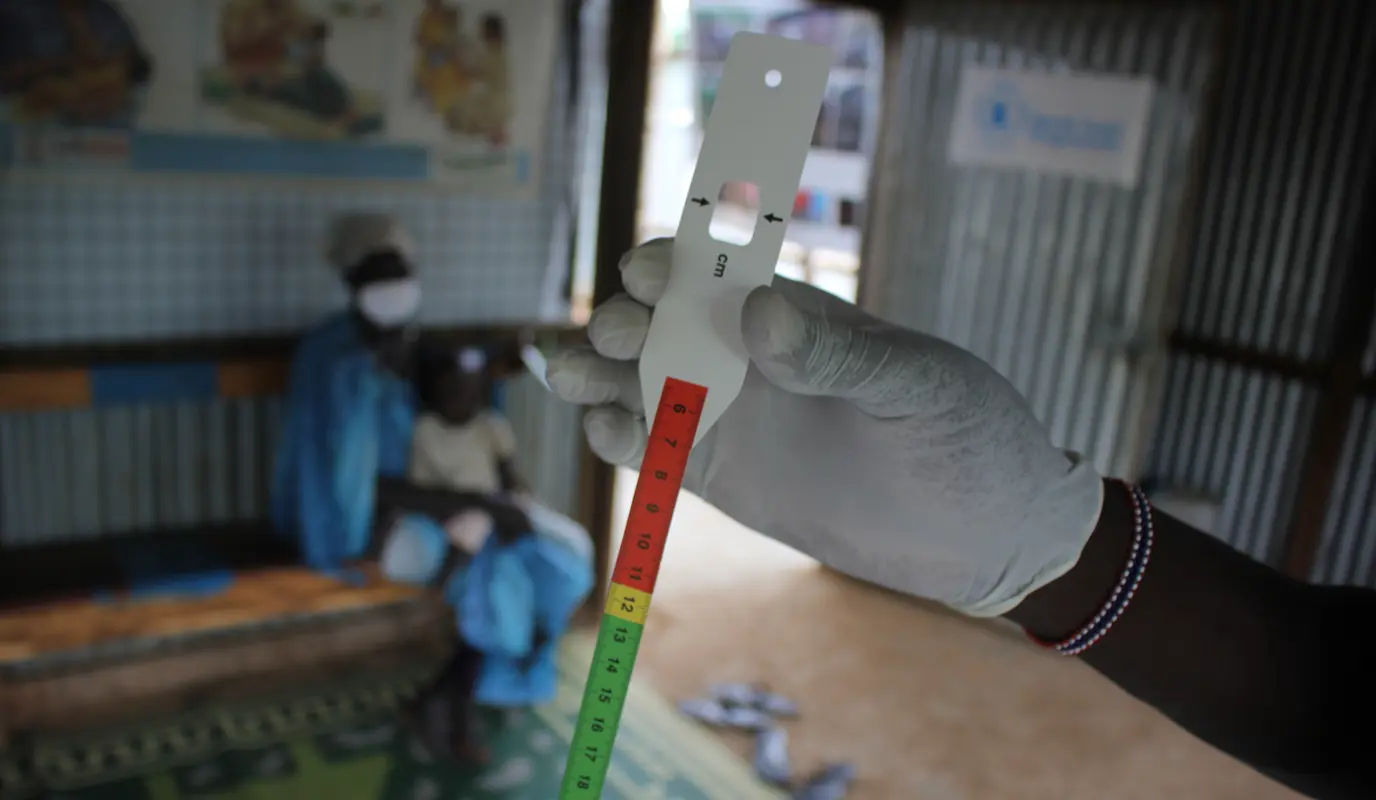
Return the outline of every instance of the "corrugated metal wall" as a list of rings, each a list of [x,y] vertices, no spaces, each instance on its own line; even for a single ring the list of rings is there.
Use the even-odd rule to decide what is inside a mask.
[[[1348,254],[1343,246],[1358,206],[1358,184],[1371,154],[1368,106],[1373,100],[1371,57],[1376,40],[1371,4],[1357,0],[1314,3],[1303,0],[1256,0],[1244,3],[1237,13],[1212,147],[1205,161],[1201,220],[1186,266],[1179,330],[1186,335],[1311,360],[1324,356],[1331,286]]]
[[[0,545],[9,546],[66,541],[161,528],[182,528],[265,519],[271,467],[283,416],[281,399],[269,397],[187,404],[0,414]],[[564,513],[576,513],[581,419],[578,409],[559,401],[528,375],[508,382],[506,409],[520,440],[520,464],[542,500]]]
[[[1101,470],[1130,475],[1136,457],[1130,430],[1156,409],[1134,401],[1150,395],[1148,379],[1111,339],[1117,333],[1155,335],[1152,282],[1167,273],[1170,252],[1183,253],[1175,307],[1161,305],[1162,324],[1186,339],[1315,363],[1328,355],[1336,277],[1344,266],[1362,178],[1371,157],[1376,4],[1355,0],[1250,0],[1238,3],[1202,1],[1156,9],[1083,3],[911,3],[889,76],[891,121],[881,155],[864,302],[884,316],[949,338],[987,359],[1028,396],[1058,442],[1091,454]],[[1216,535],[1250,554],[1274,562],[1281,552],[1318,397],[1317,389],[1297,379],[1198,355],[1177,354],[1167,360],[1155,430],[1148,428],[1146,476],[1163,486],[1215,496],[1220,505]],[[1154,75],[1160,84],[1141,191],[1128,192],[1067,179],[956,168],[946,162],[946,149],[959,66],[971,63],[1049,70],[1057,67]],[[1315,576],[1324,580],[1374,581],[1376,486],[1376,424],[1364,402],[1351,432]],[[1189,136],[1208,118],[1211,137],[1193,176],[1186,160]],[[1194,181],[1190,220],[1178,228],[1170,212],[1189,182]],[[1206,119],[1201,98],[1211,76],[1220,82]],[[1227,9],[1225,36],[1215,35],[1219,9]],[[1367,352],[1366,371],[1376,370],[1376,340]]]
[[[1357,404],[1348,433],[1330,507],[1325,522],[1320,547],[1311,578],[1320,582],[1376,587],[1376,463],[1376,401],[1366,397]]]
[[[1313,580],[1328,583],[1351,584],[1376,587],[1376,398],[1366,397],[1359,400],[1353,412],[1322,534],[1322,538],[1312,574]],[[1369,379],[1376,377],[1376,318],[1373,319],[1363,363],[1363,375]]]
[[[0,414],[0,543],[6,546],[55,542],[134,531],[265,519],[269,468],[282,418],[282,402],[275,398],[253,398],[214,402]]]
[[[886,103],[891,120],[875,170],[881,175],[868,248],[864,305],[891,319],[940,335],[983,356],[1027,395],[1057,442],[1089,455],[1102,470],[1122,473],[1135,461],[1134,440],[1142,408],[1144,378],[1123,349],[1119,331],[1150,334],[1159,324],[1159,287],[1172,251],[1217,42],[1217,15],[1207,7],[1154,9],[1085,4],[927,2],[910,4]],[[1141,184],[1133,190],[1075,178],[953,166],[946,155],[961,65],[1007,66],[1034,71],[1074,70],[1151,76],[1157,81]]]
[[[1313,363],[1327,355],[1335,282],[1350,255],[1347,246],[1359,206],[1359,182],[1368,170],[1374,136],[1369,108],[1376,99],[1371,63],[1376,41],[1376,17],[1369,2],[1348,1],[1261,0],[1242,4],[1236,17],[1214,137],[1204,168],[1199,225],[1186,261],[1178,330],[1187,339],[1226,344]],[[1296,483],[1317,396],[1312,388],[1220,361],[1182,355],[1172,358],[1150,475],[1165,485],[1209,493],[1224,507],[1216,534],[1238,548],[1274,563],[1295,502]],[[1376,447],[1368,424],[1349,439],[1347,472],[1357,481],[1336,494],[1318,574],[1326,579],[1348,574],[1376,538],[1376,528],[1367,522],[1372,481],[1357,463]]]
[[[1237,548],[1269,563],[1277,563],[1292,514],[1299,459],[1303,456],[1318,394],[1312,387],[1253,370],[1196,357],[1179,356],[1172,359],[1165,400],[1148,474],[1163,487],[1188,490],[1213,499],[1221,505],[1214,533]]]

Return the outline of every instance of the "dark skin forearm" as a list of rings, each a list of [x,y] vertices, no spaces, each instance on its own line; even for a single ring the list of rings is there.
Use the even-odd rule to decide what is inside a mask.
[[[1175,519],[1154,511],[1156,540],[1145,576],[1129,607],[1105,638],[1081,656],[1082,660],[1135,697],[1162,712],[1197,737],[1295,789],[1318,799],[1376,797],[1372,720],[1376,710],[1376,685],[1370,639],[1376,632],[1376,591],[1321,587],[1296,582]],[[1042,639],[1059,640],[1075,632],[1102,604],[1124,564],[1134,529],[1129,499],[1122,487],[1108,483],[1100,522],[1074,570],[1035,593],[1006,616]]]
[[[518,471],[512,459],[501,459],[498,463],[498,467],[502,491],[507,494],[528,492],[528,485]]]
[[[420,487],[398,478],[379,478],[376,487],[377,507],[384,512],[408,512],[419,513],[441,520],[474,508],[484,511],[492,517],[498,534],[504,538],[513,538],[531,530],[532,526],[525,511],[505,499],[484,493],[464,492],[431,487]]]

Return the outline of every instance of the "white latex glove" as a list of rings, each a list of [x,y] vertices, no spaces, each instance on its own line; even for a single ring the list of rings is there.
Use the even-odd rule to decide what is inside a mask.
[[[853,577],[940,602],[977,617],[999,615],[1073,567],[1099,516],[1103,486],[1091,465],[1054,447],[1020,394],[985,362],[952,344],[886,323],[833,296],[806,285],[776,277],[772,288],[757,289],[746,301],[741,325],[752,362],[741,394],[692,452],[684,486],[738,521]],[[584,418],[590,448],[616,465],[638,466],[647,438],[636,360],[647,333],[652,308],[662,295],[670,268],[672,239],[650,241],[623,257],[620,266],[626,291],[596,309],[588,326],[593,349],[558,352],[550,361],[547,376],[552,389],[566,401],[596,406]]]

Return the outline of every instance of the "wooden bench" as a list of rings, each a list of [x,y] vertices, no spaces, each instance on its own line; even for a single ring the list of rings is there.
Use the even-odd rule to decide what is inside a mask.
[[[0,742],[16,733],[90,725],[162,709],[171,710],[215,695],[254,691],[376,661],[437,656],[456,636],[451,612],[433,591],[388,585],[373,572],[363,585],[344,585],[295,565],[300,557],[260,521],[165,531],[129,532],[35,546],[0,546]],[[285,392],[295,337],[225,341],[25,349],[0,366],[0,413],[14,414],[275,397]],[[121,562],[136,546],[158,551],[188,547],[204,552],[216,568],[233,569],[238,577],[228,591],[212,597],[104,604],[91,597],[96,591],[118,589],[124,579]],[[506,327],[426,332],[441,342],[489,347],[493,380],[523,371],[520,350],[537,332]],[[559,327],[538,332],[551,342],[582,340],[578,329]]]
[[[361,581],[343,581],[300,566],[297,548],[262,522],[158,531],[8,550],[0,560],[0,743],[21,734],[111,723],[134,716],[174,711],[213,697],[229,697],[305,682],[362,667],[385,667],[400,661],[441,657],[457,636],[452,611],[432,589],[389,583],[371,563],[360,566]],[[131,569],[156,564],[170,572],[232,571],[234,579],[224,591],[212,595],[127,599]],[[446,514],[455,501],[451,493],[384,481],[379,484],[379,504]]]
[[[440,657],[455,635],[452,614],[433,592],[386,582],[371,565],[363,567],[358,581],[341,581],[297,566],[241,571],[225,591],[207,597],[108,601],[91,598],[53,601],[0,612],[0,741],[25,733],[111,723],[131,717],[177,710],[212,698],[237,696],[411,659]]]

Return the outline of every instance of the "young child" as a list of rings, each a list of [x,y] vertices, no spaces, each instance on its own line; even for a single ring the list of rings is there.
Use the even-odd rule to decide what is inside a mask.
[[[531,525],[515,496],[525,492],[525,485],[515,468],[516,439],[507,420],[487,404],[486,359],[480,350],[465,350],[457,355],[423,355],[417,373],[417,392],[422,409],[414,429],[409,482],[422,487],[444,489],[470,498],[474,508],[442,521],[454,550],[440,571],[440,583],[446,583],[455,563],[478,552],[490,534],[511,540],[531,532]],[[408,716],[422,741],[434,753],[484,763],[490,755],[482,745],[482,720],[472,700],[484,655],[462,640],[454,654],[430,686],[422,692]]]
[[[517,512],[528,489],[515,467],[517,441],[508,421],[487,403],[488,385],[485,356],[481,350],[469,348],[455,355],[430,355],[419,368],[417,391],[422,410],[417,420],[413,436],[409,481],[414,485],[476,496],[480,508],[492,517],[498,533],[510,539],[530,531],[528,518]],[[447,520],[446,527],[474,524],[472,515],[458,515],[467,519]],[[476,551],[472,541],[455,542],[470,552]]]

